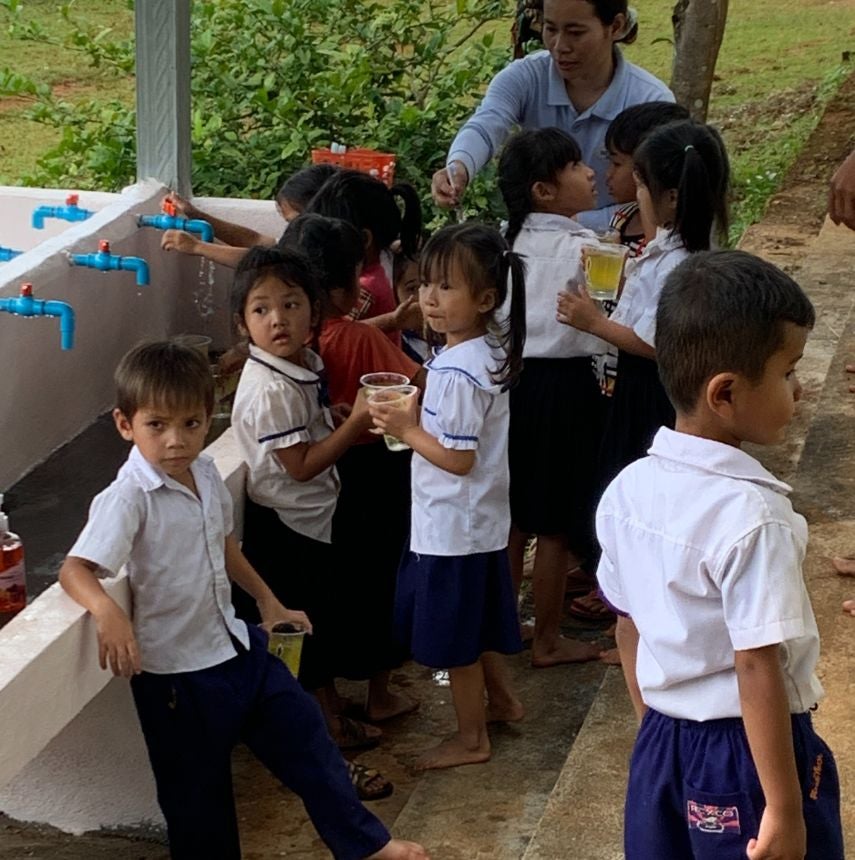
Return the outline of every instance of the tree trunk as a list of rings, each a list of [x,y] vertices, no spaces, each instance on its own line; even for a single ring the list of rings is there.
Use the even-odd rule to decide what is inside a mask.
[[[729,0],[678,0],[671,15],[674,28],[675,48],[671,84],[676,100],[690,111],[692,117],[701,121],[706,120],[716,61],[724,33]]]

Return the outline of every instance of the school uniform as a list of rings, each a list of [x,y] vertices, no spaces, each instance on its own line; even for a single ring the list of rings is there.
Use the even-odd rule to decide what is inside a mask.
[[[415,451],[412,457],[412,503],[410,544],[399,571],[395,610],[397,635],[410,647],[415,659],[424,665],[443,669],[472,665],[485,650],[509,654],[518,652],[522,646],[507,554],[510,515],[508,493],[507,438],[509,418],[508,395],[490,378],[503,361],[500,349],[492,347],[487,337],[478,337],[438,351],[425,365],[429,370],[421,415],[422,428],[450,450],[475,451],[475,462],[469,474],[460,477],[435,466]]]
[[[812,729],[809,714],[823,694],[815,673],[820,640],[801,570],[808,536],[804,518],[794,512],[787,496],[791,488],[776,479],[748,454],[729,445],[661,428],[647,456],[627,467],[606,490],[597,512],[597,532],[603,551],[597,575],[602,595],[617,610],[630,616],[640,634],[635,671],[643,700],[648,708],[633,751],[626,805],[625,842],[627,860],[702,858],[744,858],[748,839],[756,837],[765,802],[745,735],[733,652],[778,645],[793,727],[797,766],[803,789],[809,860],[842,860],[837,771],[832,753]]]
[[[567,534],[571,548],[582,557],[591,552],[596,482],[595,467],[603,430],[604,408],[591,364],[593,355],[606,351],[607,344],[601,339],[556,321],[557,294],[571,284],[585,283],[580,251],[585,243],[597,242],[596,235],[568,217],[547,213],[529,213],[514,243],[514,251],[524,257],[526,268],[526,335],[523,372],[510,395],[510,428],[509,449],[511,514],[514,525],[525,532],[547,535]],[[506,315],[511,307],[509,299],[503,309]]]
[[[335,677],[341,607],[335,578],[340,575],[331,546],[332,521],[340,485],[335,466],[331,466],[309,481],[301,482],[291,477],[274,452],[294,445],[320,442],[332,433],[322,361],[313,351],[303,348],[305,367],[270,354],[252,344],[235,395],[231,425],[241,456],[248,466],[243,542],[244,554],[284,606],[305,611],[313,621],[314,634],[305,640],[299,677],[306,690],[319,688]],[[236,586],[232,595],[239,615],[252,623],[258,621],[257,606]]]
[[[302,691],[282,662],[267,653],[267,635],[235,617],[224,559],[224,540],[233,530],[231,500],[212,459],[202,454],[190,467],[199,496],[151,465],[135,447],[113,483],[93,500],[87,524],[69,554],[96,563],[106,575],[116,574],[125,564],[133,597],[133,623],[144,670],[130,682],[156,781],[159,803],[167,822],[171,856],[177,860],[211,857],[238,860],[240,848],[232,788],[230,754],[236,743],[245,742],[270,771],[301,797],[317,830],[336,857],[356,860],[378,850],[390,839],[387,831],[358,801],[342,758],[329,736],[317,704]]]
[[[662,426],[673,427],[675,420],[674,410],[660,381],[656,360],[618,350],[618,372],[608,410],[600,457],[600,486],[605,486],[624,466],[644,456],[657,430]],[[651,347],[655,347],[655,324],[659,298],[667,276],[688,254],[679,235],[659,227],[656,235],[639,257],[627,261],[625,285],[610,319],[632,329],[637,336]]]

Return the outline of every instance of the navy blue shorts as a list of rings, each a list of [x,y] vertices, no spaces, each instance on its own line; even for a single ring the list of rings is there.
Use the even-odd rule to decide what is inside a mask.
[[[644,717],[632,756],[625,812],[625,858],[633,860],[744,860],[749,839],[756,838],[765,803],[741,719],[724,719],[701,722],[673,719],[650,709]],[[809,714],[792,715],[795,756],[803,794],[803,808],[807,831],[807,860],[844,860],[838,773],[831,751],[813,729]]]

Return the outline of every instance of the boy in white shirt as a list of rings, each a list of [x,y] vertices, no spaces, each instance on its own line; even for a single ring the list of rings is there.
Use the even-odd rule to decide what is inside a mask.
[[[626,860],[679,860],[697,858],[768,860],[843,860],[837,770],[830,750],[813,731],[809,713],[823,693],[814,672],[819,652],[818,632],[801,571],[807,539],[807,524],[786,499],[789,489],[740,448],[743,442],[771,445],[780,441],[802,392],[794,372],[814,320],[813,306],[795,282],[772,265],[742,252],[716,251],[693,254],[670,273],[657,312],[657,359],[662,380],[677,413],[676,430],[660,429],[647,456],[624,469],[605,491],[596,518],[603,553],[597,576],[603,596],[619,613],[618,643],[633,701],[642,722],[631,761],[625,819]]]
[[[135,445],[115,481],[93,500],[87,524],[61,567],[60,582],[70,596],[90,611],[97,625],[101,666],[130,681],[157,786],[158,800],[167,823],[171,858],[185,860],[207,857],[240,860],[240,849],[231,778],[231,750],[243,741],[272,773],[300,796],[319,833],[337,859],[424,860],[422,846],[390,839],[385,827],[359,803],[341,755],[328,734],[319,710],[281,661],[267,653],[267,634],[236,619],[231,600],[231,579],[256,600],[265,630],[281,620],[311,626],[305,615],[282,606],[242,554],[233,531],[231,499],[212,459],[201,454],[213,409],[213,381],[206,361],[198,351],[169,342],[153,342],[134,347],[116,370],[117,406],[113,414],[119,434]],[[115,575],[126,564],[134,608],[132,621],[102,588],[97,574]]]

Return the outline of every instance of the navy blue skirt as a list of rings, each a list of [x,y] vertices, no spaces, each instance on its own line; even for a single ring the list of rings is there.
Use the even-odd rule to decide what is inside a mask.
[[[395,622],[396,632],[402,644],[409,647],[416,661],[431,668],[446,669],[471,665],[486,651],[512,655],[522,650],[518,616],[506,549],[465,556],[418,555],[410,551],[405,552],[399,571],[395,603]]]

